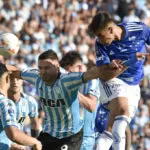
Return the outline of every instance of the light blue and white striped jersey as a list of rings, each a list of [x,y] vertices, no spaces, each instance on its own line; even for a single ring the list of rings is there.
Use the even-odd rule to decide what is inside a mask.
[[[83,81],[82,77],[83,73],[74,73],[62,74],[59,76],[54,84],[50,86],[45,84],[39,75],[38,71],[34,69],[30,69],[32,70],[22,71],[21,74],[21,78],[35,85],[37,90],[40,97],[41,106],[42,106],[44,113],[45,111],[45,116],[43,128],[43,132],[45,132],[49,133],[52,137],[62,138],[70,136],[80,131],[83,126],[83,121],[80,117],[80,113],[79,102],[77,98],[78,93],[79,89],[83,82]]]
[[[96,43],[96,54],[97,58],[96,62],[97,66],[100,66],[104,64],[108,64],[114,59],[120,59],[124,61],[130,59],[134,53],[139,52],[146,52],[146,49],[145,44],[146,44],[150,45],[150,28],[147,27],[144,23],[140,22],[131,22],[127,23],[123,23],[118,25],[121,26],[125,29],[125,34],[122,40],[118,41],[113,41],[110,46],[102,45],[97,38]],[[139,84],[139,83],[143,77],[144,73],[143,72],[143,66],[144,60],[142,61],[138,61],[134,64],[131,64],[131,66],[129,66],[129,68],[120,75],[118,77],[128,84],[134,85]]]
[[[89,137],[89,136],[92,137],[92,136],[95,137],[94,126],[95,128],[95,121],[97,106],[94,112],[90,112],[84,108],[84,109],[82,107],[80,108],[84,110],[84,135],[84,136]],[[84,95],[90,94],[95,96],[97,99],[97,105],[98,103],[98,102],[100,95],[99,83],[99,79],[94,79],[96,80],[91,80],[85,84],[82,85],[80,89],[80,93],[82,93]]]
[[[38,117],[38,105],[35,99],[27,94],[23,93],[21,93],[21,97],[19,101],[15,103],[16,107],[17,115],[17,121],[20,126],[20,129],[23,130],[23,124],[26,117],[30,117],[34,118]]]
[[[0,95],[0,150],[5,150],[9,149],[9,145],[10,147],[11,142],[6,135],[4,129],[10,126],[14,126],[18,127],[18,125],[16,121],[16,110],[14,102],[1,94]]]

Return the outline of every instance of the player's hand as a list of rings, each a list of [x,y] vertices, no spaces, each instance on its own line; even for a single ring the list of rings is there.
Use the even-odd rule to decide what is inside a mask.
[[[148,53],[143,53],[137,52],[136,55],[138,61],[139,61],[143,60],[146,56],[150,56],[150,54]]]
[[[42,150],[42,146],[41,142],[39,142],[33,146],[33,150]]]
[[[123,65],[121,63],[122,61],[118,59],[114,60],[112,60],[110,64],[109,63],[110,68],[115,69],[122,69],[123,67]]]
[[[24,146],[14,143],[13,145],[12,143],[10,150],[26,150]]]

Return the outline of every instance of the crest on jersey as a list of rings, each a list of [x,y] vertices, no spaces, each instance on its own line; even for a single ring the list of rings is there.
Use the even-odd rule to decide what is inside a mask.
[[[111,50],[109,54],[110,55],[114,55],[115,53]]]

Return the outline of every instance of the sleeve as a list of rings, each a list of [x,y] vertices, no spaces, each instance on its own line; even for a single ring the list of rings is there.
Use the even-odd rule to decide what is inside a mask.
[[[65,74],[63,78],[62,79],[62,84],[65,88],[67,91],[65,92],[69,93],[70,97],[74,98],[72,97],[77,96],[77,94],[81,85],[82,85],[84,81],[83,80],[83,73],[79,72],[75,72],[71,73]]]
[[[35,85],[36,81],[39,76],[39,73],[37,69],[31,69],[27,70],[21,71],[21,77],[22,79],[27,81],[32,84]]]
[[[38,105],[36,101],[33,97],[29,96],[29,117],[35,118],[38,117]]]
[[[87,85],[88,85],[88,89],[86,94],[90,94],[95,96],[95,98],[96,96],[98,100],[100,96],[99,82],[99,80],[98,79],[94,79],[94,80],[89,81]]]
[[[11,100],[7,99],[6,99],[2,101],[0,105],[0,114],[3,128],[7,128],[9,126],[14,126],[18,127],[18,125],[16,119],[16,109],[15,105]]]
[[[109,64],[110,62],[110,60],[108,56],[105,52],[105,48],[96,40],[95,46],[96,54],[96,65],[99,66],[106,64]]]

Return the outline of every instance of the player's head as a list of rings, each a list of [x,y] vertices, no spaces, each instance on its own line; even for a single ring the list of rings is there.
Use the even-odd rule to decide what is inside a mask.
[[[10,83],[9,74],[5,64],[1,63],[0,64],[0,87],[3,87],[3,89],[8,90],[8,89],[10,85]]]
[[[114,34],[114,28],[115,24],[110,14],[106,12],[100,11],[102,12],[100,12],[94,16],[91,22],[88,27],[89,31],[90,32],[92,33],[99,38],[100,42],[103,44],[110,45],[113,40],[115,39]]]
[[[71,51],[67,53],[66,54],[62,59],[60,62],[61,67],[62,67],[66,70],[70,72],[81,72],[83,71],[83,67],[82,58],[78,52],[74,51]]]
[[[14,74],[10,74],[10,88],[8,90],[8,96],[11,100],[13,98],[9,97],[12,96],[17,93],[21,94],[20,93],[22,88],[22,80],[14,77]]]
[[[52,50],[48,50],[44,52],[39,56],[38,61],[38,67],[40,75],[43,80],[44,82],[45,80],[45,83],[49,84],[53,82],[55,82],[56,79],[58,75],[59,71],[59,60],[56,53]]]

